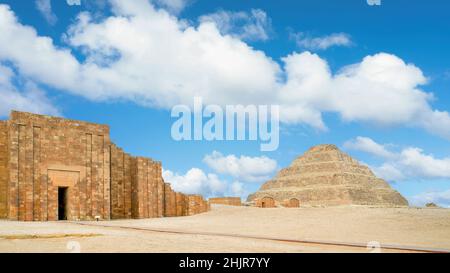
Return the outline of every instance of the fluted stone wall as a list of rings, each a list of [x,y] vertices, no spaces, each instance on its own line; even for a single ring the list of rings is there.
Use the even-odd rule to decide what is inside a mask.
[[[0,218],[7,218],[7,205],[8,169],[8,153],[7,138],[8,140],[7,122],[5,121],[0,121]]]
[[[171,188],[170,184],[166,182],[165,187],[165,205],[164,216],[168,217],[179,216],[188,216],[197,214],[205,212],[210,209],[209,204],[201,195],[186,195],[178,192],[174,192]]]
[[[177,192],[175,196],[176,200],[176,216],[187,216],[188,214],[188,209],[189,203],[188,196]]]
[[[208,211],[210,207],[209,203],[205,200],[203,198],[201,195],[188,195],[187,215],[193,215]]]
[[[133,184],[133,191],[136,197],[134,200],[135,204],[134,205],[135,209],[133,214],[133,218],[145,218],[162,217],[164,209],[164,187],[165,187],[161,172],[162,172],[161,163],[147,158],[138,157],[136,160],[136,178]]]
[[[161,163],[148,158],[130,156],[110,141],[108,126],[53,117],[13,111],[8,121],[0,121],[0,218],[24,221],[49,221],[58,220],[58,188],[67,188],[67,220],[92,220],[98,218],[105,220],[112,218],[117,219],[162,217],[166,214],[173,216],[190,215],[206,211],[209,208],[201,196],[194,198],[192,202],[187,201],[188,197],[171,191],[166,193],[167,186],[162,177],[162,168]],[[166,213],[167,205],[170,212]]]
[[[97,216],[103,219],[110,219],[110,150],[109,130],[108,126],[94,124],[20,112],[12,112],[8,125],[9,137],[8,141],[9,155],[8,170],[9,174],[8,201],[8,218],[12,220],[31,221],[37,221],[58,220],[58,187],[68,187],[68,207],[67,214],[69,220],[86,220],[93,219]]]
[[[176,216],[176,204],[177,206],[176,199],[176,192],[173,191],[169,183],[165,183],[164,186],[165,203],[164,204],[164,216],[167,217],[171,217]]]
[[[111,209],[111,215],[112,219],[128,219],[132,218],[132,175],[135,165],[134,158],[112,143],[111,148]]]

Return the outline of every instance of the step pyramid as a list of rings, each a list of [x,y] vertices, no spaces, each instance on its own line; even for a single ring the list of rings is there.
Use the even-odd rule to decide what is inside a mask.
[[[247,201],[255,203],[257,206],[261,206],[261,200],[266,200],[266,206],[269,202],[273,206],[304,206],[366,205],[393,206],[408,206],[407,200],[399,193],[390,187],[388,183],[382,179],[376,177],[369,168],[338,149],[335,145],[326,144],[312,147],[306,153],[294,160],[290,166],[281,170],[273,179],[263,184],[259,191],[249,196]]]

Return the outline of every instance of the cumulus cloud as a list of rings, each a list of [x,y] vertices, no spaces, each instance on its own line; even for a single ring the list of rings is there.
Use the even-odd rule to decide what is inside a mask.
[[[422,127],[434,133],[450,139],[450,127],[444,129],[436,124],[425,126],[424,119],[433,119],[434,112],[428,102],[433,96],[417,88],[426,83],[426,79],[419,68],[411,64],[407,64],[402,60],[394,55],[383,53],[365,57],[362,62],[344,67],[336,74],[332,74],[327,63],[317,55],[306,52],[299,54],[295,53],[283,59],[286,63],[287,81],[280,92],[282,105],[284,105],[284,109],[281,113],[283,119],[289,121],[301,121],[308,123],[317,128],[324,129],[325,127],[321,116],[322,112],[336,112],[346,121],[354,121],[367,122],[386,126],[405,125]],[[446,124],[450,119],[443,114],[440,121]]]
[[[343,144],[345,145],[343,145],[345,149],[362,151],[368,153],[381,157],[386,158],[391,158],[395,157],[395,154],[387,149],[385,146],[377,143],[370,138],[366,137],[360,137],[360,136],[356,138],[348,141]]]
[[[259,40],[264,41],[268,40],[272,28],[270,19],[264,11],[259,9],[253,9],[249,12],[242,12],[244,11],[235,12],[222,10],[214,13],[201,16],[198,20],[202,23],[212,22],[215,24],[222,34],[229,34],[241,39],[249,41],[257,41]]]
[[[433,203],[438,204],[438,205],[443,207],[450,208],[450,190],[446,190],[448,191],[435,191],[425,192],[411,197],[410,199],[410,203],[415,206],[423,206],[427,204],[428,203]]]
[[[450,140],[450,116],[448,112],[433,109],[430,103],[434,96],[420,88],[428,82],[420,69],[391,54],[382,53],[365,57],[361,62],[341,68],[338,72],[332,73],[326,60],[311,52],[293,53],[283,58],[281,66],[261,51],[255,50],[236,35],[224,35],[215,22],[202,19],[198,25],[190,24],[153,5],[148,0],[123,1],[111,0],[111,15],[100,20],[93,20],[90,13],[81,13],[65,35],[66,47],[57,47],[50,38],[39,36],[34,28],[21,24],[7,5],[0,5],[0,61],[12,62],[22,75],[38,83],[97,101],[120,99],[132,101],[146,106],[168,108],[176,104],[192,104],[193,96],[201,96],[205,104],[279,104],[281,122],[295,124],[304,123],[320,130],[328,129],[321,115],[326,112],[338,113],[344,121],[371,123],[386,126],[401,126],[418,127]],[[84,57],[82,63],[74,56],[73,50],[77,51]]]
[[[400,166],[399,168],[396,164],[392,164],[392,162],[387,162],[389,163],[383,163],[382,165],[378,166],[369,166],[374,172],[377,176],[392,182],[405,180],[408,178],[406,174],[405,175]]]
[[[250,182],[261,182],[269,179],[277,169],[277,163],[276,161],[265,156],[257,157],[242,156],[229,155],[225,156],[219,152],[213,151],[211,154],[204,157],[203,162],[216,172],[220,174],[229,175],[241,181]]]
[[[358,150],[378,156],[383,157],[386,161],[380,166],[371,167],[377,175],[390,181],[398,181],[410,179],[431,179],[450,178],[450,158],[437,158],[431,154],[426,154],[422,149],[415,147],[408,147],[396,152],[388,150],[387,145],[379,144],[369,138],[359,137],[354,140],[347,141],[344,147],[348,149]]]
[[[421,176],[427,178],[450,178],[450,157],[440,159],[436,158],[431,154],[426,154],[422,149],[414,147],[410,147],[412,148],[407,148],[401,151],[400,156],[400,160],[399,164],[407,167],[409,172],[413,175]]]
[[[56,24],[57,20],[57,18],[55,14],[53,13],[51,4],[51,0],[35,0],[35,3],[36,7],[38,10],[49,24],[52,25]]]
[[[55,115],[60,115],[60,113],[56,107],[54,107],[50,100],[46,97],[45,93],[41,90],[32,82],[21,79],[17,77],[12,69],[6,66],[0,64],[0,117],[8,116],[11,110],[26,111],[35,113]],[[12,82],[21,82],[20,89]]]
[[[154,2],[158,5],[175,14],[177,14],[180,12],[187,6],[190,1],[188,0],[154,0]]]
[[[219,195],[223,194],[226,190],[226,182],[220,180],[216,174],[207,174],[200,169],[196,168],[192,168],[184,174],[175,173],[169,170],[163,170],[163,177],[165,181],[171,184],[172,188],[176,191],[182,192],[188,194],[203,194],[206,196],[212,196]]]
[[[331,47],[336,46],[343,46],[347,47],[352,45],[352,43],[350,35],[345,33],[335,33],[328,35],[320,37],[314,37],[302,32],[297,33],[291,33],[291,38],[296,42],[297,46],[304,49],[313,50],[325,50]]]
[[[208,173],[201,169],[197,168],[192,168],[184,174],[175,173],[169,170],[163,170],[163,177],[165,181],[171,184],[174,190],[189,194],[201,194],[207,197],[222,196],[237,196],[245,199],[249,192],[246,188],[245,183],[254,182],[261,182],[270,179],[277,167],[277,162],[264,156],[260,157],[256,157],[242,156],[238,157],[234,155],[225,156],[215,150],[212,153],[205,156],[203,161],[208,167],[212,169],[213,173]],[[231,182],[218,176],[221,175],[227,175],[232,177]]]
[[[248,194],[248,191],[245,190],[244,185],[244,184],[238,181],[236,181],[232,183],[230,189],[231,195],[234,196],[240,197],[245,199]]]
[[[73,5],[80,6],[81,4],[81,0],[66,0],[67,4],[70,6],[75,6]]]
[[[163,177],[166,182],[171,184],[172,188],[176,191],[188,194],[201,194],[207,198],[212,197],[233,196],[240,197],[245,199],[249,192],[245,187],[244,183],[236,180],[230,183],[229,181],[222,179],[215,173],[207,173],[198,168],[193,168],[182,174],[176,173],[169,170],[163,170]]]

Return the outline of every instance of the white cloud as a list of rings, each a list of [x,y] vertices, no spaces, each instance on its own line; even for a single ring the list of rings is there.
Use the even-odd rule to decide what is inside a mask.
[[[192,168],[184,174],[175,173],[169,170],[163,170],[162,174],[165,182],[170,183],[173,189],[180,192],[187,194],[201,194],[206,197],[217,196],[223,196],[231,191],[229,189],[237,190],[241,190],[235,186],[231,186],[225,181],[220,179],[217,174],[210,173],[206,174],[203,170],[196,168]]]
[[[334,33],[326,36],[318,37],[313,37],[305,33],[300,32],[298,33],[291,33],[291,39],[293,39],[300,48],[311,50],[325,50],[331,47],[336,46],[343,46],[347,47],[352,45],[351,36],[345,33]]]
[[[277,169],[277,162],[274,160],[264,156],[258,157],[254,157],[229,155],[225,156],[214,150],[211,154],[204,157],[203,162],[216,172],[220,174],[229,175],[241,181],[248,182],[260,182],[268,180]]]
[[[236,181],[231,184],[231,192],[233,196],[244,197],[248,195],[246,192],[246,190],[244,188],[244,184],[238,181]]]
[[[188,4],[191,1],[185,0],[154,0],[154,2],[158,5],[175,14],[177,14],[183,10]]]
[[[221,34],[215,23],[203,21],[197,27],[179,19],[163,10],[156,9],[146,0],[125,1],[111,0],[112,14],[104,19],[92,21],[90,13],[81,13],[66,35],[67,47],[57,47],[50,38],[39,36],[33,28],[21,24],[7,5],[0,5],[0,61],[12,62],[21,75],[41,84],[97,101],[124,99],[148,106],[169,108],[178,103],[191,104],[193,96],[202,96],[204,103],[233,104],[280,104],[282,122],[295,124],[303,123],[322,130],[327,128],[321,113],[330,112],[339,114],[344,121],[394,126],[420,127],[434,134],[450,139],[450,116],[448,112],[433,109],[429,102],[433,99],[433,95],[422,90],[420,86],[426,84],[426,79],[420,69],[391,54],[382,53],[366,57],[359,63],[345,67],[336,73],[331,72],[326,60],[308,52],[294,53],[284,58],[282,67],[262,52],[254,49],[235,36]],[[81,63],[70,50],[78,50],[87,60]]]
[[[73,5],[80,6],[81,4],[81,0],[66,0],[67,4],[70,6],[75,6]]]
[[[407,177],[396,165],[388,162],[389,163],[384,163],[380,166],[369,166],[374,172],[377,176],[392,182],[398,181],[402,181],[408,178]]]
[[[211,197],[234,196],[244,199],[248,196],[249,192],[245,187],[245,184],[239,181],[229,182],[220,178],[217,174],[211,173],[207,173],[198,168],[192,168],[184,174],[175,173],[169,170],[163,170],[162,174],[165,182],[170,183],[173,190],[187,194],[200,194],[207,198]]]
[[[450,208],[450,190],[446,190],[448,191],[435,191],[425,192],[414,196],[410,198],[410,201],[411,205],[418,206],[423,206],[427,204],[428,203],[434,203],[438,205],[443,207]]]
[[[60,113],[56,107],[54,107],[43,91],[41,91],[33,82],[21,80],[24,82],[20,86],[21,91],[13,84],[13,80],[20,81],[15,74],[13,70],[0,64],[0,117],[8,116],[11,110],[26,111],[35,113],[55,115],[60,115]]]
[[[386,147],[382,145],[377,143],[370,138],[366,137],[360,137],[360,136],[355,139],[350,140],[344,143],[344,148],[347,149],[353,150],[357,150],[372,154],[380,157],[387,158],[392,158],[396,155],[395,154],[389,151],[388,151]]]
[[[253,9],[249,12],[245,12],[241,11],[237,12],[227,11],[222,10],[214,13],[201,16],[198,20],[202,23],[212,22],[215,24],[222,34],[229,34],[241,39],[249,41],[259,41],[257,40],[265,41],[269,39],[269,35],[271,31],[271,21],[263,10],[257,9]]]
[[[280,92],[282,109],[281,115],[283,120],[295,122],[302,121],[320,129],[326,129],[321,116],[322,112],[337,112],[344,121],[354,121],[370,123],[385,126],[400,126],[421,127],[436,135],[450,139],[450,117],[447,112],[439,112],[431,108],[429,101],[433,98],[432,94],[423,91],[418,87],[426,83],[426,79],[420,69],[411,64],[407,64],[402,60],[394,55],[383,53],[365,57],[362,62],[345,67],[335,74],[331,73],[327,63],[317,55],[306,52],[299,54],[293,54],[285,58],[287,77],[287,82]]]
[[[437,158],[430,154],[426,154],[422,149],[415,147],[411,147],[405,148],[398,152],[389,151],[386,145],[381,145],[369,138],[359,137],[355,140],[347,141],[344,147],[350,149],[366,152],[384,158],[386,161],[380,167],[371,167],[377,175],[389,181],[398,181],[412,179],[431,179],[450,178],[450,158]]]
[[[402,150],[400,155],[400,159],[399,164],[408,168],[408,172],[412,175],[416,175],[427,178],[450,178],[450,157],[439,159],[430,154],[425,154],[422,149],[413,147]]]
[[[210,154],[205,156],[203,160],[214,172],[208,173],[198,168],[192,168],[184,174],[175,173],[169,170],[163,170],[163,177],[166,182],[171,184],[174,190],[189,194],[201,194],[207,197],[222,196],[237,196],[245,199],[249,192],[246,188],[244,182],[262,182],[270,179],[277,167],[276,161],[263,156],[261,157],[253,157],[243,156],[237,157],[234,155],[223,156],[220,152],[215,151]],[[231,175],[234,179],[232,183],[218,176],[221,175]]]
[[[55,14],[53,13],[51,4],[51,0],[35,0],[35,3],[36,7],[38,10],[49,24],[52,25],[53,25],[57,22],[57,18]]]

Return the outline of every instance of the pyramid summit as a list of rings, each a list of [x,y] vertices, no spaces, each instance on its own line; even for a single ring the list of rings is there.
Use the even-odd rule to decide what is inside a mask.
[[[321,205],[325,206],[346,205],[368,205],[391,206],[407,206],[408,202],[402,195],[390,187],[388,183],[382,179],[376,177],[370,169],[340,150],[337,146],[329,144],[323,144],[311,148],[293,161],[289,167],[283,169],[271,180],[261,186],[260,190],[248,197],[248,202],[254,202],[256,206],[265,207],[271,207],[279,205],[291,207],[306,205]]]

